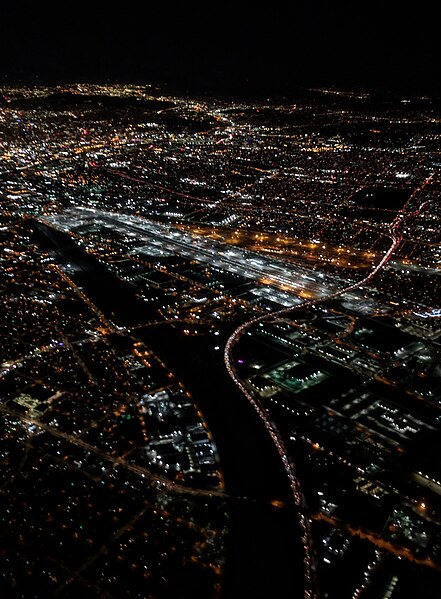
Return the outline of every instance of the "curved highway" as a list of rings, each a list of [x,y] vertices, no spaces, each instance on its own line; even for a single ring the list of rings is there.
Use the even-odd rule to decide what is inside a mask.
[[[315,570],[312,539],[306,504],[300,482],[297,476],[295,467],[288,453],[282,438],[275,424],[270,418],[261,401],[251,393],[237,373],[232,354],[235,346],[243,335],[256,323],[267,321],[292,312],[297,309],[308,307],[325,300],[334,299],[363,286],[370,282],[377,273],[387,264],[402,242],[402,228],[407,218],[418,215],[420,211],[426,208],[427,202],[423,203],[416,212],[405,213],[405,209],[413,198],[431,181],[432,174],[412,194],[404,207],[399,211],[389,227],[389,235],[392,243],[377,265],[361,280],[324,297],[303,302],[297,306],[285,308],[252,318],[238,327],[229,338],[226,344],[224,352],[224,363],[230,376],[262,420],[279,454],[289,480],[294,501],[299,511],[299,522],[302,532],[302,539],[304,551],[305,599],[317,599],[317,584],[315,578]]]

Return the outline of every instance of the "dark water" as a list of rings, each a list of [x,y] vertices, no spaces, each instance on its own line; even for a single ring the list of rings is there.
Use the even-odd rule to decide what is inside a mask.
[[[219,454],[227,491],[230,495],[231,531],[228,542],[222,599],[238,598],[269,599],[293,599],[303,597],[303,558],[295,507],[291,502],[289,484],[279,457],[260,419],[231,380],[223,364],[221,351],[214,349],[216,336],[185,337],[167,324],[139,330],[139,337],[164,360],[188,389],[202,412],[212,432]],[[86,254],[66,235],[36,223],[36,232],[47,247],[55,251],[60,264],[73,263],[77,269],[71,277],[106,315],[128,326],[134,322],[149,321],[144,304],[135,297],[134,288],[122,282],[105,268],[94,258]],[[274,499],[284,501],[284,507],[275,507],[269,502]]]
[[[203,412],[217,445],[224,474],[227,491],[236,499],[231,500],[232,528],[225,577],[225,597],[303,597],[302,586],[303,575],[301,550],[295,509],[290,503],[290,491],[280,459],[261,421],[231,380],[221,360],[222,352],[213,349],[218,337],[188,337],[180,336],[165,326],[147,329],[142,334],[143,340],[159,354],[174,371],[190,391]],[[288,504],[283,508],[275,508],[269,503],[273,499],[284,500]]]

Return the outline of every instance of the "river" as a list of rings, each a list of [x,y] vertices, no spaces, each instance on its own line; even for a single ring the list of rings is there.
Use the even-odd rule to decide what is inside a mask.
[[[187,388],[200,408],[211,431],[218,450],[227,492],[231,497],[229,504],[231,516],[222,593],[222,599],[238,598],[269,599],[294,599],[304,597],[303,576],[303,554],[296,511],[286,474],[276,450],[261,420],[229,377],[222,360],[222,351],[214,349],[216,337],[209,334],[201,336],[185,336],[176,328],[166,324],[137,330],[136,335],[168,365]],[[124,326],[130,326],[142,316],[145,323],[150,319],[144,303],[136,299],[134,288],[107,271],[105,267],[75,244],[67,235],[39,223],[33,224],[44,246],[53,250],[60,265],[71,264],[73,268],[69,275],[83,290],[106,316]]]

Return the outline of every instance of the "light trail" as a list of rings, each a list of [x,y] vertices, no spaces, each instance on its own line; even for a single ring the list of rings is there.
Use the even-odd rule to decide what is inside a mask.
[[[433,175],[430,175],[412,194],[409,199],[393,220],[389,228],[389,236],[392,242],[390,246],[376,266],[361,280],[324,297],[303,302],[297,306],[285,308],[252,318],[241,325],[234,331],[227,341],[224,352],[224,363],[230,376],[262,420],[279,454],[289,481],[295,504],[299,511],[299,522],[304,553],[305,579],[305,599],[317,599],[317,586],[315,578],[315,566],[313,558],[313,543],[307,511],[307,506],[294,464],[288,453],[284,442],[278,429],[260,400],[252,394],[239,377],[232,356],[233,349],[245,332],[255,324],[279,317],[300,308],[311,307],[317,303],[339,297],[370,282],[377,273],[387,264],[402,242],[402,228],[407,218],[418,215],[420,211],[426,208],[427,202],[423,203],[416,212],[408,213],[403,212],[411,199],[429,183]]]
[[[426,208],[428,202],[424,202],[416,211],[404,213],[405,207],[398,212],[389,227],[389,232],[385,234],[391,239],[391,244],[378,263],[363,279],[319,298],[315,298],[304,302],[296,306],[291,306],[255,317],[245,322],[236,329],[227,341],[224,352],[224,361],[229,375],[242,392],[263,422],[277,450],[288,478],[295,505],[299,512],[299,523],[304,551],[305,587],[305,599],[316,599],[315,562],[313,556],[313,545],[307,506],[294,464],[288,453],[281,435],[261,401],[253,395],[238,375],[232,357],[233,349],[241,337],[249,328],[257,323],[276,318],[292,312],[298,308],[310,307],[319,302],[336,298],[361,287],[369,283],[375,276],[389,261],[401,244],[403,239],[402,229],[407,218],[418,216],[421,211]],[[432,176],[426,179],[422,185],[413,192],[405,206],[429,183]],[[181,195],[190,199],[196,199],[200,202],[202,198],[197,198],[153,184],[155,187]],[[147,180],[136,179],[123,173],[112,171],[116,174],[135,180],[141,183],[150,184]],[[186,245],[183,241],[174,239],[174,244],[182,247]],[[212,253],[204,249],[201,253]]]

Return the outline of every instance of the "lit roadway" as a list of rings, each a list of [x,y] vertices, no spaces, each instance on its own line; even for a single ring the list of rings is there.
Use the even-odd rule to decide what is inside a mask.
[[[417,215],[426,207],[423,203],[416,212],[404,212],[410,202],[430,181],[430,176],[411,196],[409,200],[390,225],[388,234],[391,240],[391,244],[375,267],[361,280],[338,289],[335,285],[335,279],[326,278],[322,273],[312,276],[310,271],[287,263],[269,259],[253,252],[238,249],[216,241],[198,238],[171,227],[134,217],[87,209],[76,209],[65,217],[59,216],[47,218],[49,222],[69,231],[72,227],[72,213],[76,216],[75,226],[82,223],[80,219],[107,222],[117,229],[134,233],[137,237],[159,246],[165,250],[219,267],[228,272],[233,272],[258,281],[264,279],[266,284],[270,284],[292,292],[303,290],[305,286],[305,279],[310,282],[309,289],[314,299],[300,303],[303,308],[311,306],[318,301],[336,298],[367,285],[388,262],[401,244],[403,226],[408,219]],[[234,348],[242,336],[256,323],[280,317],[291,312],[296,308],[291,306],[250,319],[238,327],[228,339],[224,352],[224,360],[228,373],[262,420],[278,452],[289,480],[294,501],[299,511],[299,522],[304,553],[305,583],[305,599],[317,599],[313,546],[307,507],[295,467],[290,457],[280,434],[260,400],[252,394],[245,384],[238,376],[232,355]],[[165,480],[165,484],[172,484]]]
[[[106,452],[87,442],[75,435],[64,432],[37,419],[25,415],[3,404],[0,404],[0,411],[29,424],[34,425],[50,434],[96,455],[101,459],[110,463],[108,468],[115,468],[119,466],[131,471],[150,481],[150,483],[160,489],[186,494],[205,496],[219,496],[226,497],[226,493],[219,489],[210,489],[192,488],[175,482],[159,474],[152,472],[146,468],[129,462],[122,457]],[[105,317],[80,289],[58,266],[50,265],[51,269],[56,271],[63,279],[87,304],[96,315],[107,330],[115,332],[117,331]],[[48,352],[59,347],[60,342],[56,341],[41,348],[37,348],[30,354],[13,361],[4,363],[0,372],[0,376],[7,373],[28,358]],[[62,335],[63,342],[70,348],[88,378],[93,381],[93,376],[79,357],[75,349],[66,337]],[[164,364],[158,359],[161,366],[165,368]]]
[[[3,404],[0,404],[0,412],[16,418],[26,423],[37,426],[40,430],[48,432],[52,436],[62,439],[88,452],[95,454],[101,459],[109,463],[109,468],[116,468],[119,466],[135,473],[148,480],[150,484],[160,490],[165,490],[185,494],[201,496],[217,496],[226,497],[227,495],[222,490],[193,488],[174,482],[167,478],[152,472],[146,468],[129,462],[122,457],[113,455],[85,441],[77,436],[62,431],[53,426],[47,425],[39,420],[25,415]]]
[[[256,253],[231,247],[227,244],[187,234],[175,228],[139,218],[90,209],[73,209],[64,214],[41,219],[68,231],[90,221],[101,222],[144,242],[148,242],[166,251],[211,264],[224,270],[246,276],[257,281],[270,279],[277,286],[292,292],[296,290],[303,291],[306,281],[310,282],[310,293],[315,298],[301,304],[303,308],[312,305],[319,299],[331,299],[352,291],[369,282],[382,267],[388,262],[402,241],[400,230],[403,222],[402,215],[398,214],[390,227],[391,245],[375,268],[362,280],[337,290],[334,282],[325,286],[323,274],[312,276],[310,272],[298,266],[263,257]],[[253,318],[239,326],[228,340],[224,352],[224,360],[228,373],[262,420],[278,452],[289,480],[294,501],[299,511],[299,522],[304,553],[305,583],[305,599],[317,598],[316,589],[313,547],[307,508],[295,468],[276,425],[271,421],[267,412],[259,399],[252,394],[237,374],[232,355],[233,349],[241,337],[254,324],[292,312],[292,306]],[[163,483],[167,485],[172,484],[165,479]],[[78,442],[78,439],[69,440]]]
[[[259,399],[251,393],[249,389],[240,378],[237,373],[232,354],[235,346],[243,335],[253,326],[257,323],[276,318],[292,312],[294,308],[286,308],[252,318],[238,327],[228,339],[224,352],[224,359],[226,367],[231,377],[261,418],[275,445],[280,456],[290,483],[295,503],[299,509],[299,521],[302,533],[304,552],[305,578],[305,598],[317,598],[312,538],[310,528],[310,521],[307,514],[307,507],[295,467],[289,455],[282,438],[276,426],[271,420],[268,413]],[[404,207],[397,215],[389,227],[390,246],[376,266],[362,280],[331,293],[323,299],[331,299],[339,297],[348,292],[353,291],[369,283],[378,272],[387,264],[402,242],[402,227],[408,219],[418,214],[425,207],[423,203],[415,213],[404,212]],[[431,176],[412,194],[410,200],[430,182]],[[318,300],[310,300],[301,304],[302,308],[309,307],[315,304]]]

